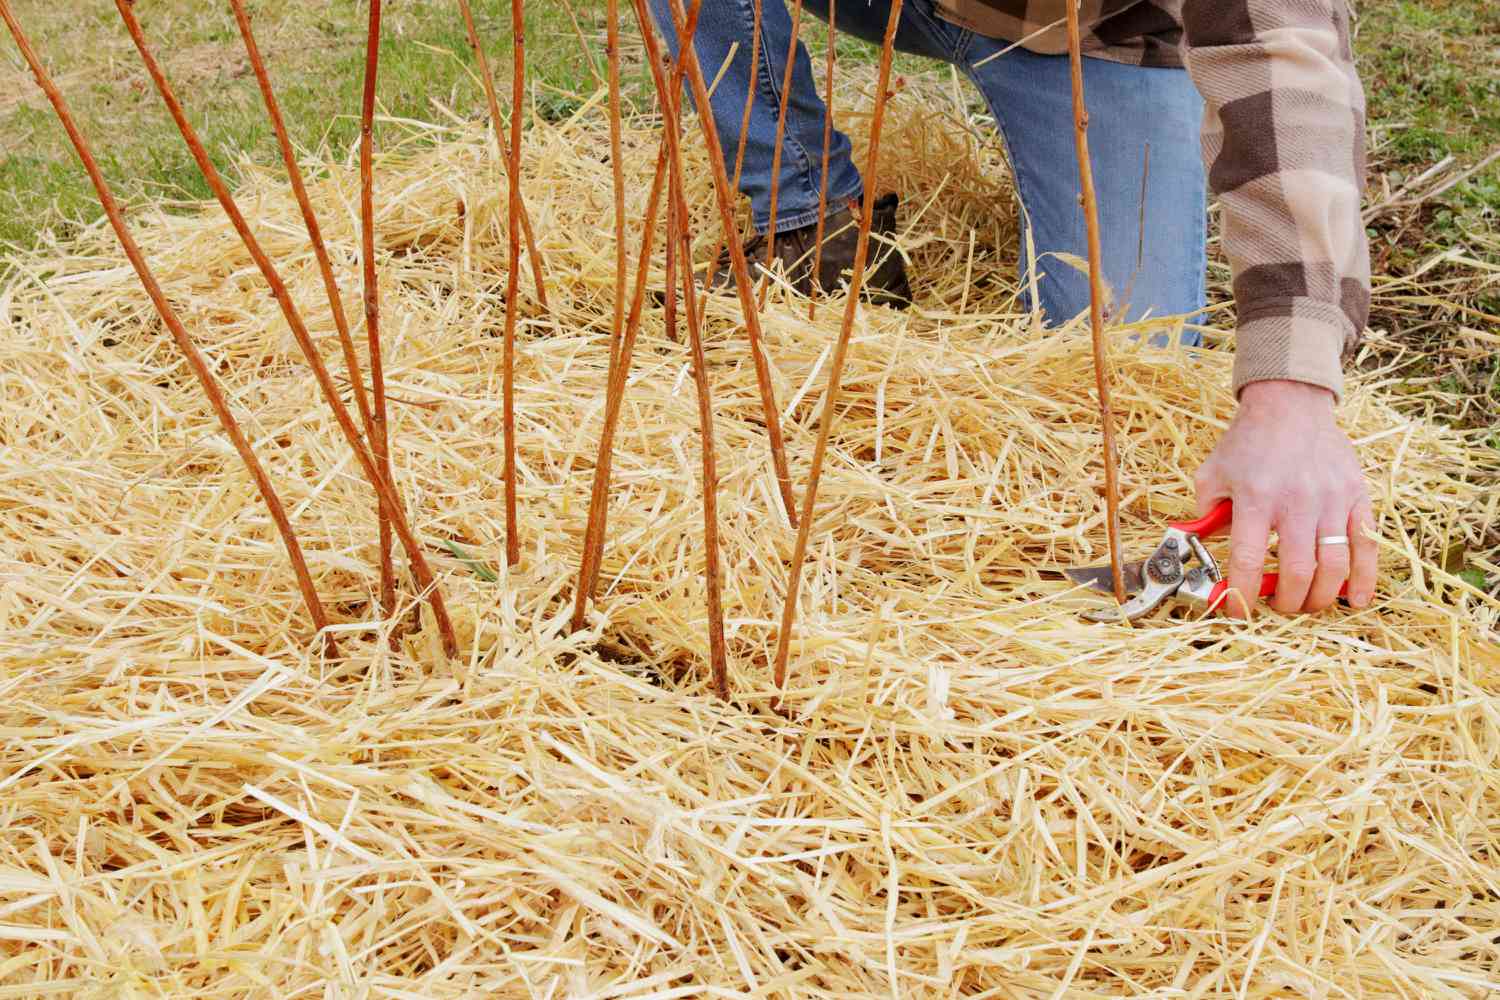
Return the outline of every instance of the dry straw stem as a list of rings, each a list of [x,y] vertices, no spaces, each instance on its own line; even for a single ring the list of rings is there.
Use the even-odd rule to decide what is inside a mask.
[[[362,287],[373,400],[371,430],[368,440],[379,475],[388,486],[394,490],[394,477],[389,457],[388,414],[382,356],[379,305],[379,283],[375,259],[373,150],[373,129],[382,17],[381,0],[370,0],[369,8],[360,123],[360,198]],[[392,535],[389,515],[377,498],[380,581],[379,590],[380,610],[383,618],[390,619],[395,610],[395,577],[392,556]]]
[[[585,627],[587,604],[595,597],[607,527],[609,492],[615,438],[644,305],[651,250],[663,186],[666,181],[671,136],[663,134],[644,219],[634,293],[624,335],[617,348],[612,334],[604,420],[600,437],[574,602],[572,627],[575,632]],[[668,196],[667,251],[664,315],[668,339],[676,340],[672,319],[675,298],[672,199]],[[679,137],[675,97],[681,90],[684,68],[680,60],[674,65],[670,90],[674,100],[662,99],[664,125]],[[665,65],[649,29],[643,34],[653,67]],[[696,32],[700,5],[695,5],[689,16],[684,36],[688,45]],[[649,15],[639,3],[635,11],[639,22],[646,25]]]
[[[517,506],[515,402],[514,386],[516,325],[519,307],[521,188],[521,132],[525,93],[524,12],[522,0],[511,0],[513,51],[512,102],[510,132],[507,232],[508,243],[504,341],[503,396],[504,420],[504,446],[503,477],[505,489],[506,535],[506,560],[510,567],[520,563],[520,536]],[[617,295],[622,293],[617,282]]]
[[[619,17],[618,0],[607,0],[606,9],[607,32],[606,39],[606,56],[608,80],[607,103],[610,127],[610,158],[615,230],[615,288],[611,335],[612,356],[618,353],[624,333],[627,262],[625,196],[621,144],[621,103]]]
[[[1449,155],[1416,177],[1405,182],[1394,192],[1388,192],[1388,177],[1383,175],[1382,180],[1387,187],[1387,193],[1385,197],[1368,205],[1362,213],[1362,221],[1368,225],[1385,215],[1422,206],[1467,180],[1485,171],[1500,160],[1500,147],[1496,147],[1472,165],[1460,170],[1454,170],[1457,161]]]
[[[669,198],[665,223],[664,256],[663,322],[666,335],[670,340],[677,340],[677,307],[675,235],[680,227],[674,203]],[[680,129],[680,123],[670,122],[665,127]]]
[[[375,435],[374,417],[342,301],[342,294],[333,270],[319,222],[308,197],[305,183],[274,91],[242,0],[231,0],[231,6],[277,139],[292,190],[297,200],[322,279],[343,354],[350,384],[367,438],[372,440]]]
[[[704,571],[710,654],[710,671],[715,692],[722,701],[730,698],[722,603],[722,587],[719,552],[717,491],[718,487],[717,459],[714,442],[712,397],[696,304],[690,233],[686,226],[679,226],[674,234],[680,248],[683,297],[698,407],[702,477],[702,504],[704,523]],[[668,94],[667,128],[670,173],[669,196],[681,219],[687,216],[680,144],[675,127],[679,110],[676,89]]]
[[[1119,538],[1119,494],[1114,419],[1111,401],[1109,363],[1103,320],[1102,256],[1096,198],[1087,137],[1088,117],[1084,97],[1079,20],[1076,3],[1068,2],[1065,8],[1070,61],[1072,100],[1076,150],[1079,168],[1082,206],[1086,223],[1090,301],[1090,322],[1100,418],[1103,436],[1107,530],[1113,589],[1117,602],[1123,604],[1126,598]]]
[[[355,426],[302,319],[274,265],[261,246],[199,140],[146,41],[128,0],[115,0],[119,12],[150,75],[208,185],[266,281],[325,398],[369,482],[379,497],[381,512],[389,518],[408,553],[416,582],[430,603],[442,638],[444,651],[450,658],[458,655],[456,637],[440,591],[420,545],[409,526],[391,480],[382,475],[377,460]],[[371,364],[376,422],[382,421],[380,367],[374,355]],[[362,171],[361,192],[368,190]]]
[[[643,308],[650,256],[667,166],[667,138],[663,136],[646,212],[634,297],[628,324],[618,349],[611,347],[604,419],[599,442],[575,596],[572,628],[576,632],[585,626],[587,605],[595,594],[607,525],[609,485],[615,438]]]
[[[87,142],[75,122],[62,95],[49,76],[11,9],[8,0],[0,0],[0,13],[39,86],[52,105],[97,193],[100,203],[126,257],[209,402],[217,420],[250,473],[257,490],[266,505],[290,559],[304,603],[330,657],[338,656],[336,641],[324,631],[330,624],[307,566],[303,552],[280,499],[238,423],[218,383],[171,306],[131,234]]]
[[[606,13],[607,25],[607,96],[609,123],[610,156],[615,234],[614,303],[611,328],[611,369],[606,388],[607,396],[606,408],[617,416],[627,370],[622,366],[627,272],[625,193],[621,141],[621,99],[618,0],[608,0]],[[593,597],[598,562],[603,548],[608,498],[608,468],[607,464],[600,467],[590,505],[589,528],[592,533],[586,537],[584,561],[580,569],[579,591],[575,598],[574,627],[582,627],[586,602]],[[654,218],[648,221],[642,240],[643,248],[648,245],[655,222]],[[645,271],[650,255],[643,253],[639,271]],[[617,385],[616,371],[622,375]]]
[[[500,297],[485,279],[505,268],[504,199],[485,122],[383,132],[378,210],[394,459],[426,538],[453,540],[471,560],[437,556],[468,662],[466,687],[433,672],[436,630],[405,635],[400,653],[357,625],[336,626],[345,660],[327,668],[287,638],[302,601],[254,485],[107,228],[11,258],[0,299],[0,803],[0,984],[11,997],[377,997],[912,997],[1482,998],[1500,966],[1499,609],[1426,557],[1461,541],[1476,551],[1496,517],[1497,453],[1472,436],[1402,413],[1442,404],[1379,367],[1355,373],[1341,408],[1376,500],[1383,565],[1378,598],[1368,610],[1243,623],[1162,613],[1133,630],[1078,621],[1093,599],[1040,569],[1102,560],[1105,536],[1097,414],[1087,321],[1039,331],[1017,301],[1014,202],[1000,143],[936,76],[914,75],[886,111],[878,174],[924,212],[904,245],[921,280],[913,310],[862,307],[852,336],[806,566],[789,721],[764,712],[789,539],[773,532],[759,397],[733,298],[713,297],[701,335],[714,395],[725,635],[737,705],[713,697],[707,661],[698,442],[689,345],[665,339],[661,309],[646,305],[615,449],[614,500],[596,629],[575,635],[567,620],[609,354],[612,282],[605,108],[529,127],[522,159],[560,321],[522,327],[516,375],[525,563],[497,586],[479,573],[501,561]],[[197,335],[299,526],[329,611],[373,589],[373,512],[332,413],[305,405],[316,384],[237,234],[215,205],[195,214],[139,206],[130,224],[174,308]],[[1150,547],[1164,519],[1193,510],[1190,478],[1233,414],[1227,330],[1193,353],[1150,346],[1164,324],[1121,328],[1112,341],[1125,482],[1122,534],[1129,549]],[[763,317],[787,396],[789,459],[806,468],[843,300],[807,321],[806,300],[775,286]],[[295,200],[280,169],[247,172],[237,191],[330,353],[335,333]],[[306,176],[341,282],[358,278],[357,166],[338,158]],[[632,263],[662,137],[656,113],[624,120]],[[874,70],[840,65],[840,123],[864,166]],[[716,234],[718,214],[705,149],[683,141],[688,225]]]
[[[767,233],[767,264],[775,260],[774,252],[777,227],[780,171],[786,120],[793,73],[795,67],[803,8],[802,0],[795,0],[793,7],[790,36],[781,86],[781,91],[775,135],[769,201],[769,221]],[[758,305],[763,308],[766,294],[769,289],[769,281],[763,285]],[[831,111],[825,117],[825,132],[831,122]],[[830,21],[830,34],[836,34],[836,30]]]
[[[780,414],[775,401],[769,365],[765,354],[759,313],[734,210],[735,191],[731,188],[713,114],[698,114],[705,148],[713,174],[715,194],[730,256],[731,270],[739,297],[751,355],[755,368],[774,471],[784,512],[793,527],[797,523],[796,506],[787,465]],[[690,43],[680,47],[679,58],[684,60],[696,107],[703,110],[710,107],[707,88],[694,46]],[[680,39],[685,36],[685,16],[682,0],[670,0],[675,31]],[[651,30],[649,22],[640,26],[644,35]]]
[[[600,87],[606,86],[605,80],[599,71],[595,58],[593,48],[585,36],[573,5],[567,0],[561,0],[563,6],[567,13],[574,30],[575,37],[579,40],[580,49],[587,63],[596,84]]]
[[[458,0],[468,40],[478,66],[496,142],[499,160],[508,185],[512,185],[511,154],[504,136],[504,129],[493,79],[473,17],[468,0]],[[550,313],[543,272],[542,258],[537,246],[530,216],[523,195],[518,192],[521,225],[527,248],[538,303],[544,313]],[[593,66],[591,53],[589,59],[591,70]]]
[[[828,181],[834,113],[837,31],[830,28],[827,35],[825,64],[826,74],[825,108],[817,221],[815,233],[812,272],[816,276],[820,271],[823,239],[826,228]],[[828,0],[828,22],[830,26],[837,24],[836,0]],[[810,321],[816,318],[816,296],[809,302],[808,317]]]
[[[752,0],[752,26],[749,61],[750,71],[741,119],[731,184],[732,191],[739,191],[747,147],[749,130],[756,99],[758,95],[762,62],[760,55],[762,36],[761,28],[764,10],[764,0]],[[727,250],[729,231],[725,230],[720,235],[711,258],[716,268]],[[700,325],[704,320],[705,314],[700,311]],[[705,296],[702,308],[706,310],[707,300]],[[736,50],[731,48],[731,58]]]
[[[678,216],[674,199],[668,197],[664,244],[664,286],[663,319],[666,336],[673,341],[677,339],[676,239],[675,234],[680,227],[681,221]],[[664,128],[672,129],[680,138],[681,132],[680,105],[681,99],[681,77],[674,72],[671,99],[673,110],[664,123]],[[669,61],[664,53],[662,57],[664,65]],[[689,26],[695,31],[696,24]],[[673,66],[681,65],[678,60]],[[735,182],[738,187],[738,175]]]
[[[774,684],[779,692],[784,691],[789,653],[803,568],[813,521],[819,484],[841,391],[841,382],[862,289],[879,174],[879,144],[886,107],[895,36],[903,0],[892,0],[882,47],[870,130],[868,164],[864,174],[865,195],[843,319],[835,345],[816,442],[803,503],[803,511],[790,565],[774,661]]]

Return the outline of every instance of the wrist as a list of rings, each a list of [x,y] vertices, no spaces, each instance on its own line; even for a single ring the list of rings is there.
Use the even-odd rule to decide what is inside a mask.
[[[1333,414],[1335,397],[1329,389],[1309,383],[1283,379],[1258,381],[1247,384],[1240,390],[1239,401],[1241,410],[1281,412],[1311,412]]]

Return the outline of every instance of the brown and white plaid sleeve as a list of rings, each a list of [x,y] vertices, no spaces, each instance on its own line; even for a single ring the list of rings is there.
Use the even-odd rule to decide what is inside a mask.
[[[1206,103],[1202,142],[1210,189],[1220,198],[1223,218],[1222,246],[1231,263],[1238,314],[1234,391],[1256,380],[1291,379],[1342,392],[1342,361],[1358,343],[1367,320],[1370,294],[1369,251],[1359,211],[1364,182],[1364,94],[1354,66],[1346,0],[1082,0],[1083,48],[1091,56],[1147,66],[1186,65]],[[1066,53],[1064,0],[934,0],[944,19],[1043,53]]]
[[[1181,67],[1181,19],[1178,12],[1183,0],[1080,0],[1081,48],[1086,54],[1125,63],[1149,66]],[[1067,54],[1064,0],[932,0],[941,18],[987,36],[1002,39],[1041,54]]]
[[[1343,392],[1342,359],[1359,343],[1368,315],[1370,295],[1369,251],[1360,211],[1364,179],[1364,94],[1353,63],[1347,8],[1342,0],[1184,0],[1183,13],[1185,62],[1207,104],[1202,139],[1210,187],[1220,198],[1223,217],[1222,245],[1231,263],[1238,314],[1235,391],[1254,381],[1289,378]]]

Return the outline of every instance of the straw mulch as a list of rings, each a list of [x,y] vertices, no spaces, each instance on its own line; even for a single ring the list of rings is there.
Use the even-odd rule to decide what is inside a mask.
[[[708,691],[696,411],[686,346],[665,339],[660,308],[649,306],[621,428],[600,602],[588,634],[566,631],[601,413],[613,289],[607,134],[598,105],[527,134],[525,189],[549,270],[554,317],[526,302],[517,373],[524,565],[501,568],[500,387],[505,195],[483,126],[433,129],[438,143],[390,150],[378,171],[382,288],[397,478],[450,598],[466,652],[449,666],[408,582],[399,652],[376,617],[374,504],[259,278],[220,212],[137,212],[133,222],[173,301],[223,378],[298,527],[347,659],[319,660],[286,558],[249,480],[106,232],[17,261],[0,299],[0,997],[1116,997],[1479,997],[1500,986],[1500,606],[1427,561],[1496,522],[1495,453],[1458,434],[1396,414],[1377,373],[1354,385],[1343,408],[1377,499],[1385,568],[1374,608],[1296,620],[1264,612],[1253,625],[1161,615],[1133,629],[1080,622],[1092,600],[1044,571],[1104,557],[1098,436],[1086,329],[1043,332],[1016,303],[1012,208],[997,144],[954,110],[946,82],[912,81],[892,105],[883,186],[899,188],[921,307],[861,311],[811,549],[784,718],[771,711],[769,663],[792,538],[778,502],[735,299],[712,301],[708,344],[718,441],[733,705]],[[1136,550],[1192,505],[1190,477],[1230,415],[1228,350],[1153,349],[1123,330],[1114,339],[1127,542]],[[794,475],[805,476],[839,314],[776,292],[764,315]],[[334,330],[294,204],[280,176],[249,172],[242,200],[337,369]],[[313,186],[354,317],[358,315],[357,173],[342,161]],[[659,133],[644,119],[626,131],[632,215],[643,208]],[[691,191],[704,254],[718,235],[701,158]]]

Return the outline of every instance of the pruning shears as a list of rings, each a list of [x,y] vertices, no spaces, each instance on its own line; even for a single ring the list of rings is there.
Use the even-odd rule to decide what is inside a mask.
[[[1124,564],[1121,569],[1129,600],[1115,608],[1093,610],[1083,613],[1086,619],[1098,622],[1132,621],[1150,614],[1170,599],[1183,600],[1211,611],[1217,610],[1228,596],[1229,586],[1217,561],[1204,544],[1204,539],[1227,531],[1233,520],[1232,500],[1224,499],[1217,504],[1204,516],[1195,520],[1169,523],[1165,536],[1149,557]],[[1114,594],[1111,567],[1107,565],[1063,570],[1069,578],[1096,591]],[[1279,586],[1279,573],[1269,572],[1262,575],[1256,597],[1271,597]],[[1346,596],[1346,582],[1339,592],[1340,597]]]

